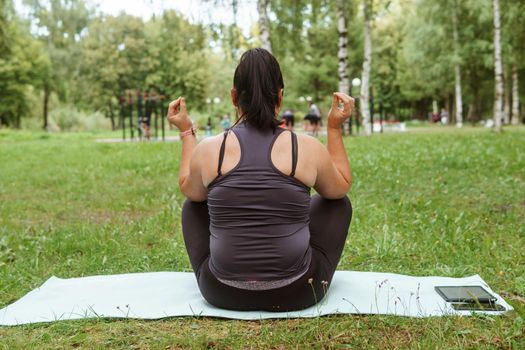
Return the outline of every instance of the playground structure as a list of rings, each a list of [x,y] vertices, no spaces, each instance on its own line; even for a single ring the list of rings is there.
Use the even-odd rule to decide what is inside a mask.
[[[119,100],[120,110],[119,117],[122,130],[122,140],[126,141],[126,124],[128,125],[130,138],[132,142],[135,138],[135,130],[139,141],[143,139],[151,140],[151,123],[153,118],[154,138],[159,141],[159,119],[160,117],[161,140],[165,141],[165,121],[163,117],[167,111],[165,105],[166,97],[162,92],[158,93],[154,90],[143,90],[137,89],[135,90],[127,90],[121,93]],[[135,119],[136,125],[134,123]]]

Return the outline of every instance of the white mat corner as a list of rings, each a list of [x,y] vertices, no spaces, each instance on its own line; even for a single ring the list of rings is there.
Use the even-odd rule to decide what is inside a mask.
[[[498,303],[508,311],[513,309],[477,275],[461,278],[408,276],[389,273],[342,271],[337,271],[327,295],[319,304],[304,310],[293,312],[244,312],[219,309],[207,303],[201,296],[193,273],[185,272],[156,272],[98,276],[64,279],[52,276],[42,285],[12,304],[0,310],[0,325],[8,326],[51,321],[101,317],[114,318],[158,319],[167,317],[188,316],[208,316],[234,319],[251,320],[274,318],[314,317],[331,314],[377,314],[422,317],[457,315],[472,315],[471,311],[456,311],[435,292],[434,287],[440,285],[454,286],[481,285],[497,297]],[[499,315],[506,311],[476,311],[476,313]]]

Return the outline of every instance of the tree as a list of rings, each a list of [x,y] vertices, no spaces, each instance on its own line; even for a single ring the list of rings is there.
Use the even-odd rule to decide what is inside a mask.
[[[261,43],[261,47],[267,50],[272,54],[272,48],[270,40],[270,30],[267,11],[268,5],[269,0],[257,0],[257,6],[259,18],[258,22],[259,24],[260,35]]]
[[[348,41],[347,20],[345,4],[345,0],[337,0],[337,27],[339,36],[338,45],[338,55],[339,65],[338,69],[339,77],[339,91],[349,95],[349,78],[347,68],[348,55],[347,46]]]
[[[0,4],[0,92],[0,124],[11,125],[17,128],[21,128],[21,119],[29,110],[28,103],[26,97],[26,92],[31,85],[39,87],[48,69],[49,64],[48,57],[43,53],[42,46],[30,36],[28,29],[24,24],[14,17],[14,11],[11,2],[2,1]]]
[[[519,124],[520,113],[520,109],[519,86],[519,78],[517,66],[515,63],[512,68],[512,113],[511,122],[513,126]]]
[[[184,95],[197,106],[202,106],[210,76],[208,68],[209,62],[205,49],[206,43],[206,32],[202,26],[191,24],[174,11],[165,11],[161,16],[153,18],[145,23],[141,18],[123,14],[116,17],[108,16],[94,19],[89,27],[88,34],[81,42],[82,56],[79,65],[79,71],[83,79],[75,82],[85,92],[77,97],[87,107],[108,111],[111,116],[111,109],[116,98],[126,91],[141,92],[155,91],[174,96]]]
[[[493,0],[494,31],[494,61],[495,83],[495,92],[494,115],[494,131],[500,132],[502,128],[501,124],[503,116],[503,98],[504,94],[503,75],[503,71],[501,47],[501,36],[500,13],[499,0]]]
[[[150,53],[150,45],[147,41],[143,21],[137,17],[122,14],[116,17],[110,16],[95,18],[88,27],[88,33],[79,44],[80,56],[78,66],[79,78],[72,81],[73,88],[72,97],[78,106],[104,111],[111,119],[113,129],[116,125],[113,112],[116,108],[116,102],[119,96],[127,90],[136,90],[146,88],[146,80],[153,66],[153,57]]]
[[[25,4],[29,6],[30,14],[34,24],[38,29],[36,35],[43,43],[50,59],[51,65],[49,72],[44,81],[43,118],[43,128],[47,131],[48,121],[49,97],[53,91],[57,93],[60,100],[67,101],[72,87],[71,81],[76,75],[76,67],[79,57],[78,44],[85,32],[90,19],[91,13],[82,0],[24,0]]]
[[[453,31],[454,53],[454,63],[455,85],[456,109],[456,126],[460,128],[463,126],[463,104],[461,82],[461,72],[459,52],[459,46],[458,23],[458,11],[457,0],[452,0],[452,13]]]
[[[519,30],[525,22],[525,1],[506,1],[502,3],[502,30],[505,34],[504,39],[504,51],[506,64],[507,64],[510,77],[511,92],[505,96],[511,97],[511,105],[509,109],[511,113],[510,120],[511,124],[516,125],[520,122],[520,105],[519,84],[520,72],[525,66],[525,30]]]
[[[372,63],[372,70],[374,73],[371,79],[371,84],[374,94],[373,102],[377,102],[379,112],[381,116],[397,118],[396,111],[403,102],[397,77],[402,50],[403,38],[403,23],[398,19],[405,14],[403,10],[391,5],[388,1],[378,6],[377,14],[374,23],[374,59]]]
[[[369,136],[372,132],[372,129],[370,107],[370,91],[369,87],[372,61],[372,28],[371,30],[372,12],[373,0],[363,0],[364,10],[364,57],[360,99],[360,103],[363,119],[363,129],[365,134]]]
[[[147,81],[149,86],[156,88],[174,97],[183,95],[197,106],[204,108],[204,102],[211,73],[209,69],[209,62],[206,47],[206,33],[202,25],[193,25],[174,11],[165,11],[161,17],[151,21],[146,25],[149,30],[147,39],[153,49],[151,53],[154,58],[151,75]]]
[[[402,38],[397,73],[397,84],[400,88],[402,102],[413,110],[415,116],[426,119],[433,100],[450,112],[451,120],[459,123],[465,120],[475,122],[483,118],[483,111],[493,106],[487,91],[492,87],[493,67],[493,53],[492,49],[493,39],[486,28],[492,25],[492,10],[488,3],[475,0],[448,0],[444,1],[422,0],[413,1],[398,15],[397,22],[403,21],[402,30]],[[468,112],[465,118],[463,105],[468,105]]]

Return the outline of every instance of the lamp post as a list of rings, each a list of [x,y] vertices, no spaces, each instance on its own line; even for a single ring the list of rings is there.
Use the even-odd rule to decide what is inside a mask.
[[[352,80],[351,89],[350,93],[351,95],[354,88],[359,91],[359,89],[361,85],[361,79],[357,77],[353,79]],[[359,132],[359,121],[357,113],[355,116],[356,134],[360,133]],[[349,121],[350,125],[350,134],[352,134],[352,120],[353,116],[352,115]],[[357,98],[354,98],[356,103],[355,109],[357,110],[357,106],[359,101],[359,97],[355,97]]]

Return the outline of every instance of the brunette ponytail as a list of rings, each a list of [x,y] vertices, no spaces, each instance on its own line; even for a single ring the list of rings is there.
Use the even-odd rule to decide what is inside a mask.
[[[237,92],[238,102],[243,111],[246,122],[260,130],[275,129],[279,124],[275,116],[275,108],[278,103],[278,98],[279,90],[284,88],[282,75],[279,64],[272,54],[266,50],[261,48],[256,48],[247,51],[241,56],[240,61],[235,71],[233,82]]]

